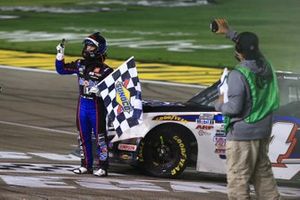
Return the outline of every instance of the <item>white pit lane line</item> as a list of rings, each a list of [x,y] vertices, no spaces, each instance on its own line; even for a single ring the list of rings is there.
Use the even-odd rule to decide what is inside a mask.
[[[40,130],[48,132],[60,133],[64,134],[73,135],[77,135],[77,133],[73,132],[66,131],[54,129],[47,128],[36,126],[35,126],[24,124],[12,122],[2,121],[0,121],[0,124],[3,124],[8,125],[21,127],[25,128],[29,128],[33,129]]]

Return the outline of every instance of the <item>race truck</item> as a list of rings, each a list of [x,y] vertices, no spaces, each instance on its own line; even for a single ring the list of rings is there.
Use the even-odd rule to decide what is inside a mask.
[[[216,83],[197,94],[185,103],[177,103],[156,101],[152,100],[143,102],[143,124],[129,129],[136,137],[130,139],[114,142],[110,144],[110,156],[113,161],[127,163],[144,171],[153,176],[174,178],[181,174],[188,166],[202,172],[225,174],[225,152],[226,136],[224,132],[223,117],[219,112],[216,112],[213,105],[218,96],[217,86],[219,82]],[[273,171],[276,178],[285,179],[290,179],[297,175],[300,171],[300,109],[300,75],[286,72],[277,72],[281,99],[281,108],[274,114],[273,121],[273,126],[269,152],[269,156],[273,166]],[[112,127],[109,127],[109,133],[110,139],[116,134]]]

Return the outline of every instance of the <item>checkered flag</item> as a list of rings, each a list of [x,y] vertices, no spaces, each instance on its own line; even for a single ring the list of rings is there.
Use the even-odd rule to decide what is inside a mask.
[[[134,59],[134,57],[131,57],[108,76],[104,80],[98,84],[98,88],[101,96],[104,101],[104,104],[107,109],[108,115],[109,120],[112,121],[114,127],[119,137],[128,129],[141,123],[143,111],[142,110],[141,87],[138,77],[137,71]]]

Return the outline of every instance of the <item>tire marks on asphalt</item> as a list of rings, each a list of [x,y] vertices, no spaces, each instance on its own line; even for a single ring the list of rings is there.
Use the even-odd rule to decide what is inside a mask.
[[[205,194],[218,193],[226,196],[226,183],[218,182],[199,181],[177,180],[172,180],[152,178],[146,179],[143,177],[138,178],[135,176],[130,178],[131,174],[110,172],[109,177],[103,178],[95,177],[91,174],[79,175],[74,175],[72,170],[78,166],[72,164],[38,163],[31,163],[31,155],[45,158],[52,161],[62,161],[66,158],[66,162],[72,161],[69,155],[64,155],[49,153],[30,153],[14,152],[0,151],[0,178],[6,185],[19,187],[32,188],[63,189],[93,189],[104,191],[129,191],[175,193],[185,193],[187,192],[195,195],[200,193]],[[284,187],[279,187],[280,192],[283,196],[292,198],[292,199],[300,197],[300,188]],[[6,162],[12,159],[17,160],[21,158],[22,162]],[[23,161],[29,161],[28,163]]]

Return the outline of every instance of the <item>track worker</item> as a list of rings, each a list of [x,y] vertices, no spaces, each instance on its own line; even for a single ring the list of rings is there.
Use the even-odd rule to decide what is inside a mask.
[[[218,29],[215,33],[224,34],[229,38],[235,42],[235,56],[239,62],[233,70],[228,75],[227,81],[228,87],[227,94],[220,94],[218,100],[215,104],[215,109],[221,112],[225,117],[226,147],[226,162],[228,198],[231,200],[246,200],[250,199],[250,183],[253,183],[257,199],[262,200],[274,200],[280,199],[280,195],[278,191],[276,182],[273,175],[271,163],[268,156],[268,151],[272,126],[272,112],[279,107],[279,93],[277,79],[270,63],[264,58],[259,49],[259,41],[257,35],[251,32],[243,32],[239,34],[231,29],[225,19],[215,19]],[[224,102],[224,95],[226,95],[227,102]]]
[[[91,88],[101,81],[114,70],[104,63],[106,56],[107,45],[104,37],[103,37],[97,32],[84,39],[83,44],[82,57],[84,58],[68,63],[64,63],[64,44],[62,43],[57,46],[56,67],[57,74],[66,75],[75,74],[78,76],[79,92],[79,96],[77,110],[77,127],[79,132],[80,144],[81,166],[73,170],[74,173],[79,174],[93,174],[97,176],[107,176],[108,162],[108,142],[106,128],[106,110],[104,106],[103,101],[101,98],[95,96],[95,94],[90,92]],[[98,168],[94,173],[93,171],[93,167],[92,134],[94,134],[96,141],[97,160]]]

